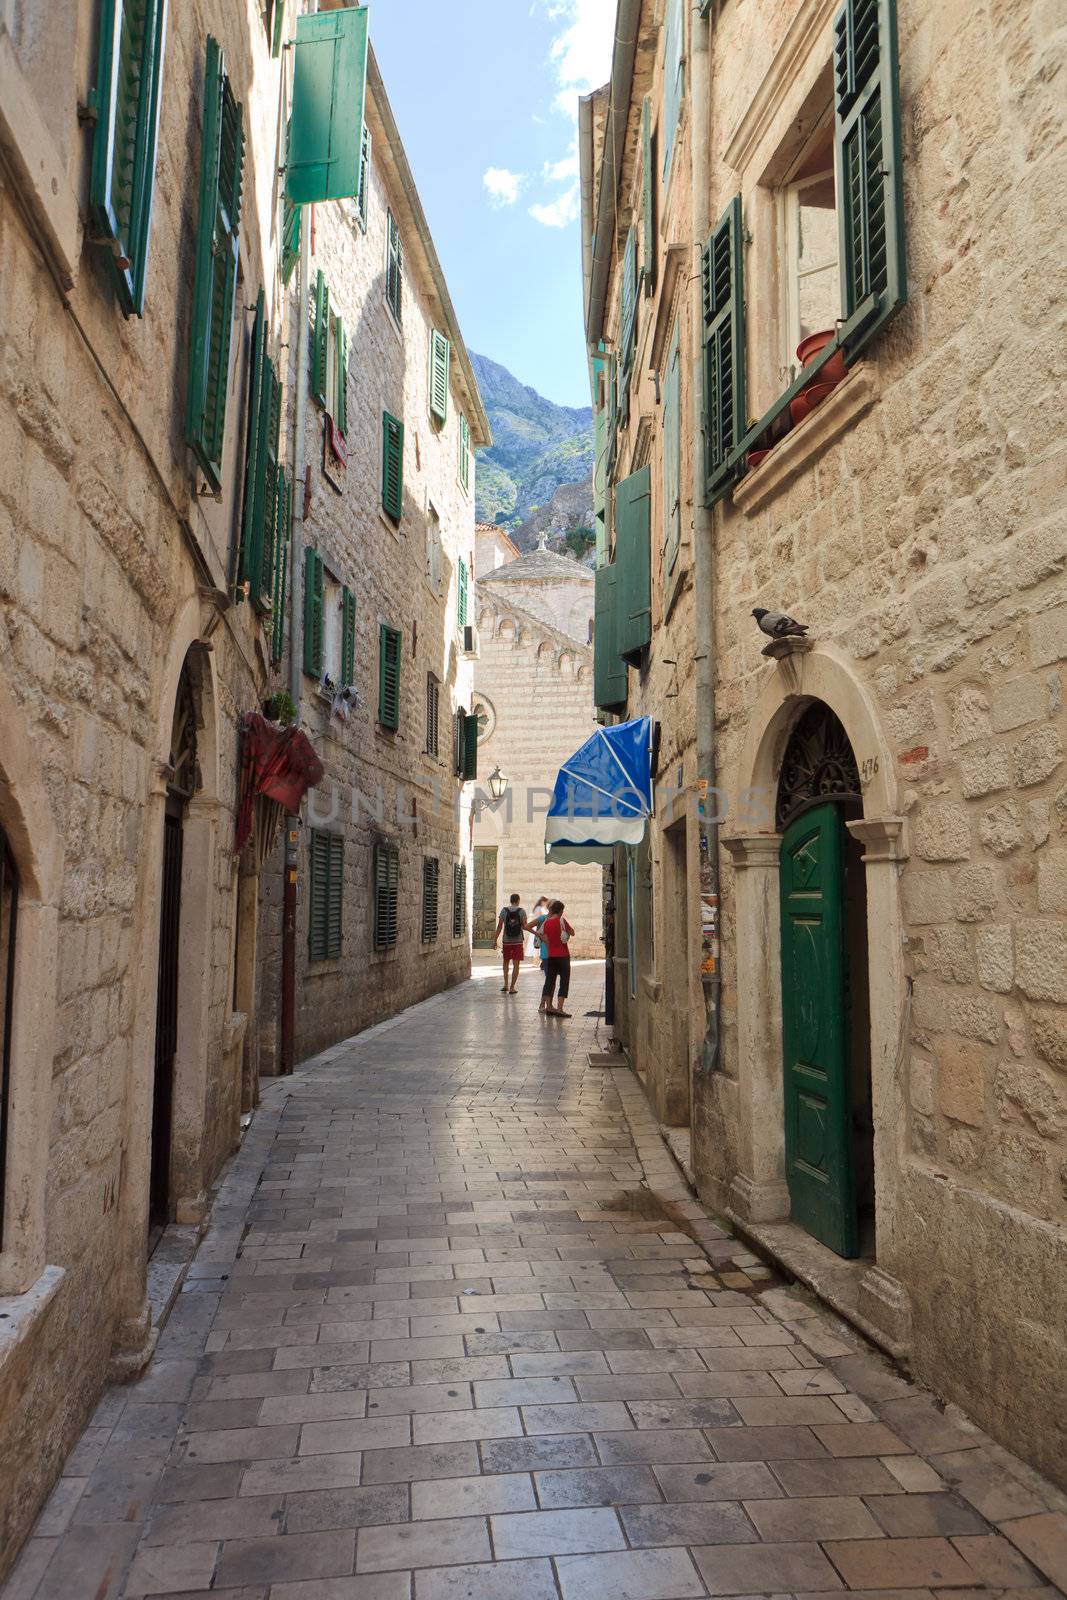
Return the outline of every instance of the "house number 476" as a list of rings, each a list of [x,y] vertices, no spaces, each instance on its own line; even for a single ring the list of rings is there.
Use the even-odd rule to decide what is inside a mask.
[[[863,760],[861,767],[861,780],[864,785],[868,784],[879,769],[879,762],[877,756]]]

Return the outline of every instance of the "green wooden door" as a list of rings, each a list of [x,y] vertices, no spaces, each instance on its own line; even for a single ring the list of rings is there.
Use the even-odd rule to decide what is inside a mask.
[[[474,851],[473,929],[473,944],[475,948],[491,948],[498,914],[497,890],[498,876],[498,847],[475,846]]]
[[[825,803],[808,810],[784,831],[780,856],[783,1044],[786,1170],[793,1219],[841,1257],[858,1255],[858,1225],[851,1142],[851,1110],[846,948],[844,934],[845,880],[845,829],[840,807]]]

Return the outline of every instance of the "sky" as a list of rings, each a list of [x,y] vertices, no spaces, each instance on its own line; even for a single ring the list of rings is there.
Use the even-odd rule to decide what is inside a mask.
[[[608,80],[617,0],[374,0],[369,0],[371,38],[468,347],[506,366],[519,379],[561,405],[587,406],[590,398],[582,322],[577,135],[577,97]]]

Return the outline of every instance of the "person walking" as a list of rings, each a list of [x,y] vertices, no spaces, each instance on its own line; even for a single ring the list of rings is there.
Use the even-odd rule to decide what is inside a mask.
[[[542,972],[544,972],[547,955],[547,950],[540,936],[541,926],[549,911],[549,897],[542,895],[538,899],[529,918],[529,925],[531,944],[529,953],[532,958],[536,956],[540,962]]]
[[[549,914],[541,924],[541,937],[548,952],[545,964],[545,978],[539,1011],[547,1015],[566,1018],[572,1015],[563,1008],[569,993],[571,960],[568,945],[574,930],[563,916],[564,903],[558,900],[550,902]],[[557,981],[559,986],[558,1006],[553,1004]]]
[[[510,895],[509,904],[501,908],[494,936],[494,949],[503,933],[503,993],[514,993],[524,952],[524,938],[529,926],[526,913],[520,902],[520,894],[514,893]],[[511,973],[509,986],[509,968]]]

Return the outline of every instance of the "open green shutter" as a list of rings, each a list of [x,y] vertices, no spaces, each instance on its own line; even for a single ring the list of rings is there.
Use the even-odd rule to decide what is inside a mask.
[[[437,941],[439,926],[439,858],[423,857],[423,889],[421,931],[421,938],[424,943]]]
[[[669,353],[664,391],[662,440],[663,450],[663,475],[664,567],[668,575],[673,572],[679,552],[681,527],[680,388],[680,331],[676,323]]]
[[[342,588],[342,653],[341,672],[342,684],[347,686],[354,682],[355,674],[355,643],[356,609],[355,595],[346,587]]]
[[[705,467],[705,496],[708,504],[735,480],[738,468],[728,460],[746,431],[746,396],[743,267],[743,229],[741,197],[737,194],[714,229],[704,249],[702,261],[703,304]]]
[[[338,959],[342,952],[342,920],[344,883],[343,860],[344,838],[341,833],[329,834],[329,869],[326,902],[326,953],[328,959]]]
[[[372,145],[372,135],[365,122],[362,131],[360,178],[357,199],[357,207],[360,221],[364,229],[366,229],[368,217],[369,180]]]
[[[627,694],[627,667],[618,654],[616,624],[616,587],[617,573],[614,564],[609,564],[597,569],[595,577],[594,644],[594,702],[601,710],[615,712],[625,710]]]
[[[651,639],[651,468],[646,466],[618,483],[615,491],[616,650],[619,657],[633,665],[639,664],[641,652]]]
[[[840,272],[843,326],[839,335],[851,361],[905,302],[907,293],[903,209],[902,156],[895,0],[846,0],[835,17],[833,31],[836,176],[840,241]]]
[[[403,509],[403,458],[404,424],[387,412],[383,415],[382,505],[387,515],[397,522],[401,521]]]
[[[328,933],[330,873],[330,835],[323,830],[312,829],[309,836],[308,914],[308,952],[310,961],[321,961],[327,958],[329,943]]]
[[[442,333],[433,328],[430,337],[430,347],[429,408],[433,416],[442,424],[446,423],[448,406],[450,359],[450,340]]]
[[[453,868],[453,896],[452,933],[454,938],[462,937],[466,931],[467,921],[466,898],[466,863],[454,863]]]
[[[278,58],[281,54],[283,39],[286,0],[273,0],[273,14],[271,20],[271,53],[274,58]]]
[[[478,743],[479,729],[477,716],[473,712],[465,715],[463,728],[464,740],[462,777],[466,781],[476,780],[478,773]]]
[[[281,268],[283,284],[288,286],[300,255],[301,208],[285,197],[283,205],[282,256]]]
[[[304,555],[304,670],[319,680],[323,675],[324,564],[320,555],[313,548],[306,548]]]
[[[666,6],[663,71],[664,75],[661,127],[664,145],[663,162],[663,179],[666,186],[670,176],[675,142],[684,91],[684,51],[685,45],[683,0],[666,0]]]
[[[656,176],[654,168],[654,145],[652,129],[651,97],[645,96],[642,108],[643,183],[642,194],[642,279],[646,295],[651,295],[655,287],[657,272],[656,226]]]
[[[399,727],[401,636],[400,631],[381,623],[379,649],[379,708],[378,719],[381,726],[395,732]]]
[[[167,21],[167,0],[102,0],[97,75],[94,97],[97,117],[94,129],[90,181],[90,233],[94,242],[104,244],[124,315],[143,315],[158,139],[161,81]]]
[[[265,295],[261,288],[257,301],[250,356],[245,475],[240,554],[238,573],[239,583],[248,585],[248,593],[252,594],[258,578],[262,548],[262,404],[265,374],[267,333]]]
[[[458,559],[457,570],[457,625],[461,629],[468,623],[468,606],[469,586],[468,569],[466,561],[462,557]]]
[[[207,42],[199,199],[186,430],[186,439],[214,492],[220,490],[234,302],[238,267],[244,143],[242,110],[233,97],[219,45],[210,35]]]
[[[403,247],[398,225],[391,210],[387,218],[387,262],[386,291],[388,303],[398,321],[402,320],[403,290]]]
[[[271,657],[273,664],[281,661],[284,649],[286,588],[287,584],[291,520],[291,488],[284,468],[279,468],[277,482],[277,501],[274,575],[272,585],[272,604]]]
[[[636,324],[638,278],[637,265],[637,230],[632,224],[627,235],[624,249],[620,323],[620,335],[623,351],[622,361],[624,380],[628,378],[632,367]]]
[[[285,191],[298,205],[357,196],[359,188],[368,45],[367,7],[351,7],[298,16],[294,53],[292,124]]]
[[[342,434],[347,431],[347,387],[349,342],[347,329],[342,318],[338,315],[335,319],[335,348],[336,394],[333,400],[333,417]]]
[[[460,414],[459,443],[459,476],[461,484],[464,490],[469,492],[470,484],[470,470],[471,452],[469,424],[465,415]]]
[[[329,289],[323,273],[320,269],[316,275],[314,321],[310,373],[311,396],[325,409],[328,403],[327,390],[329,323]]]
[[[464,708],[460,707],[456,710],[453,722],[453,768],[456,776],[462,776],[465,756],[465,729],[467,717]]]
[[[268,610],[272,602],[276,544],[279,537],[278,521],[278,483],[281,412],[281,386],[273,361],[268,357],[265,362],[262,407],[264,454],[262,469],[262,496],[263,500],[262,531],[258,581],[258,588],[253,593],[253,598],[261,610]]]

